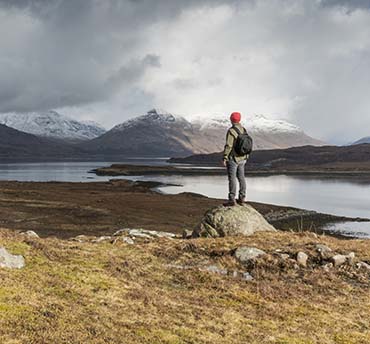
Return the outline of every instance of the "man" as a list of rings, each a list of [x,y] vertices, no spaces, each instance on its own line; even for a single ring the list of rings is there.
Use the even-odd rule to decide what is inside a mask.
[[[232,126],[228,131],[226,137],[226,144],[224,150],[223,159],[223,163],[225,167],[227,167],[229,186],[228,202],[224,203],[224,206],[233,206],[237,204],[235,199],[236,195],[237,179],[239,183],[239,197],[237,201],[238,204],[243,205],[246,201],[246,189],[245,170],[245,166],[248,156],[247,154],[242,155],[238,155],[235,150],[235,145],[239,135],[246,133],[246,131],[240,123],[241,119],[241,114],[238,112],[233,112],[230,117],[231,122]]]

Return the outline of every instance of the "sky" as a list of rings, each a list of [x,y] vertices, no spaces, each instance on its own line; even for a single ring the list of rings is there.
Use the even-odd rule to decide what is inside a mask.
[[[238,111],[245,115],[263,114],[271,118],[284,118],[300,126],[309,134],[330,143],[348,143],[370,134],[370,0],[107,0],[0,0],[0,112],[31,112],[57,110],[74,118],[96,120],[108,128],[156,107],[185,116],[210,116]]]

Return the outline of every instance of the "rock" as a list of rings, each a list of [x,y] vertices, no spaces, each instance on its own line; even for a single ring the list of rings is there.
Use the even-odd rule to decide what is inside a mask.
[[[112,239],[112,237],[110,236],[102,236],[97,238],[91,241],[94,243],[98,243],[106,241],[111,241]]]
[[[296,259],[299,266],[306,267],[307,265],[308,255],[306,253],[302,252],[298,252],[297,254],[297,258]]]
[[[328,263],[324,265],[323,264],[323,269],[327,272],[329,272],[332,267],[333,269],[333,263]]]
[[[237,206],[229,207],[220,206],[207,211],[198,227],[194,230],[192,236],[195,237],[220,237],[242,235],[247,236],[259,231],[275,231],[275,228],[268,223],[261,214],[257,212],[251,205]]]
[[[248,272],[244,272],[242,275],[242,279],[246,281],[250,281],[254,280],[253,276]]]
[[[0,268],[5,268],[20,269],[24,267],[25,265],[25,261],[22,255],[13,255],[8,252],[4,247],[0,247]]]
[[[210,272],[223,275],[227,275],[228,274],[228,270],[224,269],[220,269],[220,268],[214,265],[211,265],[207,267],[203,270]]]
[[[84,235],[79,235],[75,237],[74,237],[68,240],[73,241],[74,241],[82,243],[85,242],[87,242],[91,239],[88,236]]]
[[[20,233],[21,235],[31,238],[39,238],[39,235],[35,232],[31,230],[28,230],[28,231]]]
[[[334,266],[335,267],[337,267],[343,265],[347,260],[347,256],[342,255],[338,254],[338,255],[333,256],[331,259]]]
[[[258,258],[266,254],[267,253],[257,248],[252,247],[248,247],[242,246],[244,247],[239,247],[235,252],[235,256],[237,260],[243,264],[247,264],[252,262]]]
[[[331,248],[325,245],[321,244],[317,244],[316,247],[316,251],[320,253],[321,254],[326,254],[332,252],[333,252]]]
[[[282,260],[286,260],[290,258],[290,255],[285,253],[280,253],[279,256]]]
[[[187,230],[183,230],[182,234],[182,238],[184,239],[188,239],[192,237],[192,231]]]
[[[115,244],[119,242],[122,242],[130,245],[134,244],[134,240],[132,238],[128,237],[121,236],[121,237],[116,238],[113,242],[113,244]]]
[[[352,265],[354,263],[355,259],[355,254],[356,253],[352,252],[350,253],[346,256],[346,258],[348,263]]]
[[[176,234],[167,232],[155,231],[154,230],[136,229],[125,228],[117,231],[112,235],[115,236],[119,236],[123,235],[133,237],[149,239],[158,238],[166,238],[171,239],[176,238]]]
[[[361,268],[366,269],[370,271],[370,265],[365,262],[360,262],[356,264],[357,269],[358,268]]]

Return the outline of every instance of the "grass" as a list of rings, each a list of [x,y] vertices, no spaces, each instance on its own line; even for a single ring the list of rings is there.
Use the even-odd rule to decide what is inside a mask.
[[[355,252],[359,260],[370,261],[369,240],[343,240],[306,233],[260,233],[251,237],[215,239],[175,240],[162,239],[133,245],[102,243],[98,244],[73,242],[56,239],[28,239],[10,231],[0,229],[0,246],[5,246],[10,252],[25,255],[26,267],[21,270],[0,269],[0,343],[8,344],[33,343],[144,343],[186,344],[193,343],[258,343],[303,344],[313,343],[330,344],[370,343],[370,286],[369,273],[349,266],[325,271],[316,263],[314,245],[323,242],[339,253]],[[229,270],[246,270],[231,255],[232,250],[241,245],[255,246],[271,253],[277,248],[294,255],[300,249],[311,255],[310,267],[297,269],[290,263],[283,263],[271,254],[250,268],[256,280],[247,282],[240,279],[199,270],[198,266],[216,265]],[[175,268],[181,265],[188,268]]]

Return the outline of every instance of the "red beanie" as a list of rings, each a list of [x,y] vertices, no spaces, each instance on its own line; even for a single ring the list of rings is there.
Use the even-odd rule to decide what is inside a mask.
[[[235,123],[239,123],[241,120],[241,114],[238,112],[233,112],[230,117],[231,122]]]

